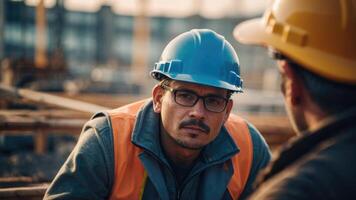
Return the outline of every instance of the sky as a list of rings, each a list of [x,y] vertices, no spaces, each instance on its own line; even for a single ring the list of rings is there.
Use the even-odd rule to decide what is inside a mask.
[[[197,14],[207,18],[218,18],[240,16],[246,16],[244,17],[261,15],[264,9],[270,4],[271,0],[64,0],[64,4],[67,9],[71,10],[87,12],[94,12],[98,10],[102,4],[104,4],[112,6],[113,11],[119,14],[128,15],[138,15],[140,7],[140,2],[145,1],[147,4],[147,13],[150,16],[185,17]],[[54,7],[56,0],[45,0],[46,7]],[[35,6],[40,0],[25,0],[26,4]]]

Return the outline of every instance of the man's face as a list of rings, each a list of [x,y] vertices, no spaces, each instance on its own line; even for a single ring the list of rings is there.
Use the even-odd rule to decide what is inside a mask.
[[[228,117],[232,107],[232,100],[228,100],[227,106],[223,111],[218,113],[207,110],[204,105],[203,99],[199,99],[196,104],[190,107],[179,105],[174,98],[175,97],[174,92],[166,90],[159,86],[156,86],[153,91],[154,104],[155,112],[156,112],[161,114],[162,126],[164,130],[161,130],[161,134],[167,134],[168,137],[162,137],[163,139],[172,140],[174,144],[187,149],[198,150],[208,144],[216,138],[222,126]],[[189,91],[200,96],[214,95],[226,98],[227,90],[183,82],[177,81],[173,81],[168,85],[175,90],[180,90]]]

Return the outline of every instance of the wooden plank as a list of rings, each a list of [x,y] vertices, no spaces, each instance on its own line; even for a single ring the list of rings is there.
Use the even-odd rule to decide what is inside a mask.
[[[3,200],[24,200],[22,199],[31,200],[39,200],[43,199],[43,197],[47,188],[49,184],[43,184],[39,185],[24,187],[18,187],[4,188],[0,188],[0,199]]]
[[[44,103],[54,105],[61,107],[63,107],[75,110],[80,111],[92,113],[96,113],[96,112],[105,110],[109,110],[110,108],[105,107],[93,104],[80,101],[66,98],[39,92],[26,89],[18,89],[18,94],[22,97],[29,99],[38,103]]]
[[[87,120],[88,119],[44,119],[38,118],[32,119],[34,118],[18,117],[4,117],[4,116],[0,118],[0,134],[23,134],[19,132],[35,132],[41,130],[46,132],[50,132],[65,133],[67,132],[71,134],[80,134],[81,129]]]
[[[47,149],[47,136],[50,134],[67,134],[78,135],[81,133],[81,129],[87,120],[85,119],[50,119],[18,117],[17,116],[5,117],[3,116],[0,120],[0,135],[31,135],[34,137],[35,145],[35,152],[38,154],[44,154]]]
[[[108,94],[88,93],[69,94],[67,93],[50,93],[52,94],[81,101],[83,101],[107,107],[114,108],[122,106],[136,101],[144,99],[149,98],[149,96],[135,95],[122,95]]]
[[[26,184],[32,183],[33,182],[33,178],[32,177],[22,176],[19,176],[15,177],[0,177],[0,187],[3,187],[3,185],[11,185],[15,184],[15,185],[19,183],[23,185]]]
[[[0,84],[0,90],[3,92],[9,93],[18,98],[25,98],[40,104],[45,104],[54,105],[60,107],[84,112],[95,113],[99,111],[105,110],[109,110],[110,108],[89,103],[81,101],[71,99],[58,96],[42,92],[35,91],[27,89],[20,89],[2,84]]]
[[[0,188],[21,187],[26,186],[33,185],[34,180],[33,177],[23,176],[18,176],[16,177],[0,177]]]
[[[82,112],[70,110],[62,109],[56,109],[36,110],[20,110],[22,109],[10,110],[0,109],[0,117],[3,116],[9,117],[13,116],[20,117],[43,118],[51,119],[52,118],[64,118],[69,119],[73,118],[84,119],[88,119],[93,115],[90,113]]]

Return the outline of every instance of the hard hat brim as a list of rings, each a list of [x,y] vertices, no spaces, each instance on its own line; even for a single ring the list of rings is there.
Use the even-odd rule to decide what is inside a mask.
[[[221,89],[224,89],[236,92],[243,92],[242,88],[231,84],[224,81],[218,80],[212,77],[198,75],[182,74],[170,74],[168,73],[163,75],[173,80],[186,82],[191,83],[213,87]]]
[[[230,90],[236,92],[242,92],[242,88],[239,88],[234,85],[228,83],[224,81],[218,80],[211,77],[201,76],[197,76],[184,74],[180,74],[172,77],[172,79],[182,81],[198,84],[203,85],[214,87],[222,89]]]
[[[356,61],[351,59],[320,51],[307,45],[296,45],[285,41],[279,36],[269,33],[266,28],[265,22],[263,18],[255,18],[241,23],[236,26],[233,32],[233,34],[236,40],[244,44],[250,44],[273,47],[309,70],[324,77],[335,81],[347,83],[356,84]],[[330,69],[338,69],[336,70],[332,70]]]

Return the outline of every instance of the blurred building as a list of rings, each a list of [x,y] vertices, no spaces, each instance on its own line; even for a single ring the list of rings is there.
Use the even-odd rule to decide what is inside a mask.
[[[69,10],[64,7],[64,0],[57,0],[53,7],[46,9],[47,39],[46,55],[50,58],[61,52],[61,58],[65,60],[69,74],[73,77],[94,77],[99,80],[102,78],[106,81],[113,81],[110,79],[123,79],[122,83],[130,80],[134,47],[134,16],[121,15],[114,12],[111,6],[103,5],[95,12],[82,12]],[[209,19],[197,14],[180,18],[174,17],[153,16],[149,18],[149,34],[148,47],[145,51],[147,58],[146,66],[140,66],[146,75],[152,68],[153,64],[157,62],[164,47],[175,35],[194,28],[210,28],[224,35],[236,48],[240,58],[245,86],[257,89],[262,89],[269,83],[271,78],[264,76],[266,69],[270,73],[273,64],[267,56],[264,49],[239,45],[233,38],[232,33],[234,26],[247,18],[239,15],[222,18]],[[7,0],[1,1],[3,24],[0,46],[4,50],[0,58],[21,59],[33,59],[35,55],[36,23],[35,25],[36,7],[28,6],[22,1],[14,1]],[[122,74],[117,76],[109,70]],[[97,70],[98,67],[105,71]],[[104,76],[105,72],[110,76]]]

